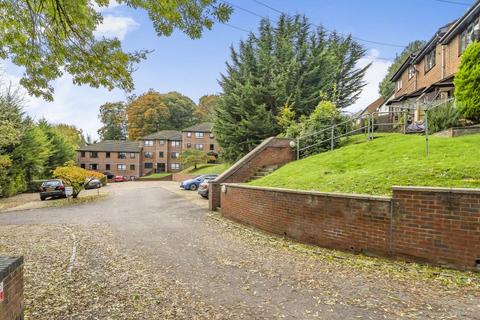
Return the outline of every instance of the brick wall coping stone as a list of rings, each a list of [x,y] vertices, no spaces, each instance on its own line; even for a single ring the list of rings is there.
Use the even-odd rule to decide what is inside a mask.
[[[476,188],[461,188],[439,187],[432,187],[412,186],[393,186],[392,189],[394,191],[410,191],[429,192],[433,192],[454,193],[460,194],[464,193],[475,194],[480,194],[480,189]]]
[[[285,138],[270,137],[266,139],[260,144],[248,153],[227,170],[218,176],[214,181],[221,181],[229,177],[234,174],[234,173],[240,169],[253,158],[261,151],[267,147],[273,147],[269,145],[272,140],[287,140],[289,141],[293,139]]]
[[[21,265],[23,264],[23,256],[18,257],[14,257],[0,256],[0,281],[2,280],[11,273],[17,268]]]
[[[230,186],[240,188],[259,190],[263,190],[275,192],[290,193],[294,194],[313,195],[328,197],[339,198],[346,198],[366,200],[390,202],[392,198],[387,196],[379,196],[363,194],[356,194],[333,192],[327,192],[313,191],[283,188],[267,187],[253,186],[244,184],[234,183],[223,183],[220,185]]]

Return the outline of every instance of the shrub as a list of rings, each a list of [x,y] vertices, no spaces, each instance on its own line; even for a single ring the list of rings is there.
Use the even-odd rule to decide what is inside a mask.
[[[428,129],[430,133],[433,133],[448,129],[458,125],[460,117],[460,112],[455,105],[454,101],[450,101],[429,111],[428,112]]]
[[[460,113],[466,118],[478,122],[480,118],[480,42],[474,42],[468,46],[462,56],[461,63],[458,71],[455,76],[454,82],[455,88],[455,95]]]
[[[204,151],[200,150],[186,149],[188,150],[183,151],[180,157],[181,162],[184,167],[188,167],[193,166],[196,170],[198,164],[205,164],[210,160],[210,156],[205,153]]]
[[[100,173],[93,171],[88,170],[75,166],[74,162],[69,160],[64,166],[58,167],[53,171],[53,176],[57,178],[62,179],[65,183],[73,188],[73,198],[77,198],[79,194],[85,187],[88,178],[97,178],[101,179],[104,175]]]

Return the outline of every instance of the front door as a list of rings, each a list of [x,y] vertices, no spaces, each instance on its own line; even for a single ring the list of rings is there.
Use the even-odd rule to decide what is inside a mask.
[[[167,171],[165,169],[165,163],[157,163],[157,172],[163,172]]]

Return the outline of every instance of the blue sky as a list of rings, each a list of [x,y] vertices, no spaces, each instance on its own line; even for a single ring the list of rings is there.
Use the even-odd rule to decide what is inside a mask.
[[[217,80],[225,68],[225,63],[229,58],[229,46],[246,37],[247,33],[225,25],[216,25],[199,40],[191,40],[180,32],[176,32],[170,37],[157,37],[145,12],[134,10],[114,4],[108,8],[100,9],[106,19],[98,31],[99,35],[120,37],[126,50],[148,49],[153,51],[146,60],[140,64],[134,75],[136,94],[140,94],[152,88],[160,92],[178,91],[188,96],[197,102],[199,97],[205,94],[221,92]],[[429,39],[439,27],[462,15],[469,7],[440,0],[259,0],[264,3],[280,11],[291,13],[305,13],[314,24],[321,24],[329,29],[335,29],[342,33],[350,33],[359,38],[399,45],[404,45],[413,40],[420,39]],[[82,128],[84,132],[96,137],[96,132],[100,125],[97,117],[99,106],[105,102],[125,100],[126,94],[119,90],[110,91],[76,86],[71,83],[70,77],[66,75],[54,83],[55,91],[55,102],[47,102],[35,98],[25,97],[26,111],[36,119],[44,117],[53,122],[70,123]],[[376,98],[378,82],[383,78],[391,61],[402,48],[359,41],[368,49],[367,57],[360,61],[360,65],[374,62],[365,79],[368,83],[359,101],[348,109],[354,111],[364,107]],[[255,31],[260,18],[235,7],[229,24],[243,29]],[[259,4],[253,0],[229,0],[230,3],[274,20],[278,17],[279,13]],[[8,80],[17,82],[23,71],[7,62],[3,68]],[[457,3],[472,4],[474,0],[450,0]]]

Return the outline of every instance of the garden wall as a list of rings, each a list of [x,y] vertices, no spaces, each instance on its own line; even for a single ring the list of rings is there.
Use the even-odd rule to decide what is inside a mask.
[[[264,141],[223,173],[216,179],[209,184],[209,207],[212,211],[221,206],[220,187],[221,183],[234,183],[245,182],[254,175],[260,167],[275,165],[281,166],[296,159],[295,149],[290,146],[292,139],[284,138],[270,137]]]
[[[239,184],[223,184],[221,195],[221,211],[224,216],[269,232],[290,237],[303,242],[314,244],[324,247],[413,260],[476,270],[480,267],[480,190],[404,187],[394,187],[392,197],[385,197],[345,194],[315,192],[256,187]]]
[[[23,319],[24,302],[23,301],[23,257],[8,257],[0,256],[0,320],[12,320]]]

